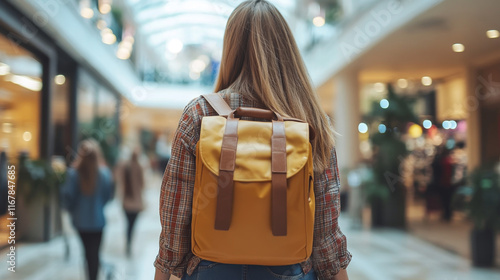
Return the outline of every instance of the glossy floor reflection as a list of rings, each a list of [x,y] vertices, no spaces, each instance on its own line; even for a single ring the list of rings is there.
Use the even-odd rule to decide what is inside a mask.
[[[351,280],[425,280],[487,280],[500,279],[500,270],[473,269],[467,259],[437,247],[404,232],[389,230],[352,230],[348,219],[341,218],[341,226],[348,237],[348,246],[354,257],[348,269]],[[151,186],[146,191],[147,208],[138,219],[133,249],[133,258],[127,259],[124,254],[125,230],[125,217],[118,201],[113,201],[109,206],[106,213],[108,225],[105,231],[102,249],[102,259],[101,280],[152,280],[154,275],[153,262],[157,252],[157,241],[160,228],[158,213],[159,177],[147,185]],[[28,244],[18,245],[18,255],[17,272],[13,273],[7,271],[5,254],[2,250],[0,260],[4,267],[0,272],[0,279],[59,280],[84,280],[84,276],[81,246],[74,232],[68,229],[69,257],[65,257],[65,242],[63,238],[57,238],[48,243]]]

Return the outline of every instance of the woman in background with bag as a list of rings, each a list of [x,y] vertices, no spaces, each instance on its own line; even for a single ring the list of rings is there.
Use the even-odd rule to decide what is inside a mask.
[[[89,139],[81,142],[78,149],[78,154],[76,159],[71,168],[67,170],[66,180],[62,188],[63,205],[67,209],[71,216],[73,224],[77,231],[84,247],[88,279],[93,280],[97,279],[99,267],[99,251],[101,243],[103,229],[105,225],[104,207],[112,197],[113,189],[113,181],[112,174],[109,168],[105,166],[99,145],[95,140]]]
[[[128,224],[127,225],[126,252],[129,257],[131,256],[131,246],[133,229],[138,215],[143,209],[143,202],[142,193],[144,186],[144,172],[139,160],[140,151],[136,148],[132,153],[130,160],[123,166],[123,206],[127,219]]]

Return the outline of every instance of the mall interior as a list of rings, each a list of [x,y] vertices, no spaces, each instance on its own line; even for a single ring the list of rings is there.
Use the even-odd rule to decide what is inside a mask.
[[[290,25],[322,105],[334,124],[340,174],[342,211],[338,220],[353,258],[347,269],[350,279],[389,279],[491,280],[500,278],[500,19],[500,0],[268,0],[278,8]],[[154,279],[153,263],[158,251],[158,238],[161,228],[158,211],[161,179],[170,155],[171,143],[183,109],[190,100],[213,90],[222,53],[222,43],[227,19],[241,0],[0,0],[0,199],[0,279],[42,279],[86,280],[82,245],[66,211],[62,207],[58,191],[68,168],[78,155],[77,148],[80,140],[92,138],[98,142],[107,165],[113,173],[117,193],[105,208],[106,222],[102,241],[99,279]],[[145,207],[136,220],[130,257],[125,254],[126,219],[120,198],[124,164],[137,146],[141,149],[140,161],[147,176],[143,196]],[[15,211],[15,273],[8,269],[12,235],[10,211]],[[15,209],[8,207],[11,184],[16,184]],[[8,171],[14,164],[17,180],[9,183]]]

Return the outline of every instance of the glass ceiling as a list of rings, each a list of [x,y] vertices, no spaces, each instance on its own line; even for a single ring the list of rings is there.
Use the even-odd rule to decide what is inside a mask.
[[[223,38],[227,20],[236,6],[244,0],[114,0],[122,2],[126,9],[128,18],[141,47],[138,54],[140,63],[138,70],[143,72],[143,81],[181,84],[200,83],[207,86],[213,83],[222,51]],[[332,14],[339,0],[268,0],[278,8],[289,24],[295,35],[299,48],[306,51],[323,38],[332,36],[334,29],[334,25],[325,23],[325,14]]]
[[[155,73],[150,75],[158,76],[158,71],[165,76],[166,82],[175,83],[191,82],[203,77],[203,73],[211,71],[216,67],[222,51],[223,37],[227,20],[234,8],[242,2],[242,0],[122,0],[131,14],[136,36],[146,45],[148,56],[151,61],[150,65],[144,65],[144,69],[155,67]],[[271,0],[287,19],[289,22],[293,21],[292,17],[296,8],[296,0]],[[182,65],[190,65],[190,67],[182,67]]]
[[[168,39],[173,37],[189,44],[202,44],[208,41],[216,41],[220,44],[223,37],[225,26],[228,18],[230,14],[237,5],[243,1],[235,0],[186,0],[182,1],[178,0],[127,0],[134,14],[134,20],[138,27],[140,33],[148,37],[149,43],[157,47],[162,45],[166,46]],[[295,1],[285,0],[276,0],[271,2],[276,5],[285,16],[287,16],[292,13],[295,7]],[[198,34],[192,32],[196,30],[202,31]]]

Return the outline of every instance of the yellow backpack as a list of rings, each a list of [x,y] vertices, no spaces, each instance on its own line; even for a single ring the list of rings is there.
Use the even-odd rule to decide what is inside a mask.
[[[287,265],[299,263],[308,259],[312,252],[315,202],[314,197],[312,148],[310,142],[313,133],[308,124],[297,119],[283,118],[277,113],[268,110],[240,107],[233,111],[219,94],[209,94],[203,96],[220,116],[207,116],[202,119],[200,138],[196,150],[196,174],[192,210],[192,252],[203,259],[221,263],[257,265]],[[239,116],[271,120],[273,122],[240,120]]]

